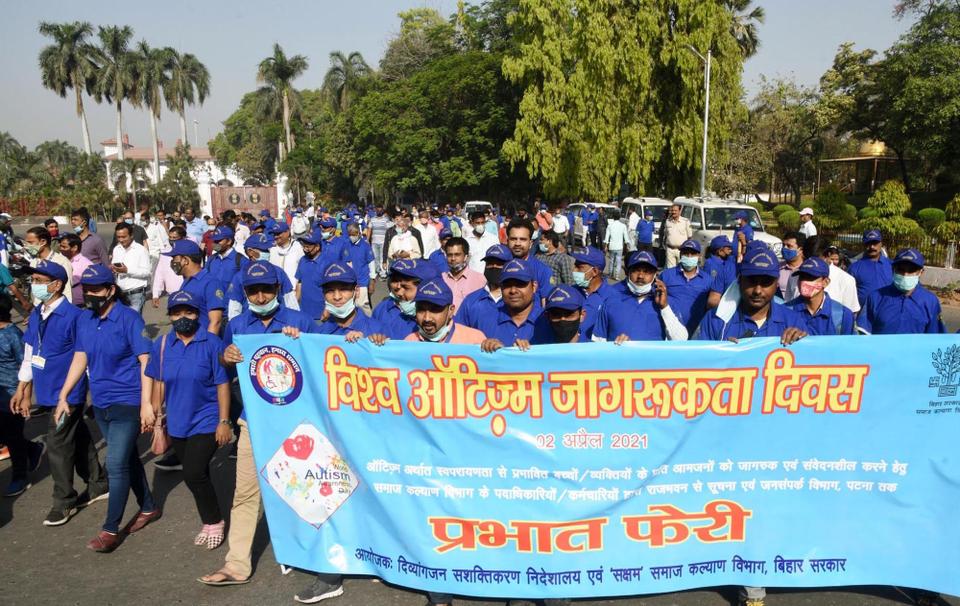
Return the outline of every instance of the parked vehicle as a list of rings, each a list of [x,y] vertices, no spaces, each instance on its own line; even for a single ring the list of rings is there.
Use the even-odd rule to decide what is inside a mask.
[[[619,210],[617,206],[605,203],[585,202],[580,202],[567,205],[567,210],[573,214],[574,220],[571,226],[574,235],[574,239],[577,244],[582,246],[586,246],[588,242],[588,231],[586,227],[580,219],[580,214],[588,205],[592,205],[597,209],[602,208],[608,210]]]
[[[732,239],[738,222],[735,215],[745,211],[754,230],[754,239],[767,243],[773,252],[779,256],[782,248],[782,241],[766,231],[759,214],[755,208],[741,202],[714,198],[697,198],[678,197],[673,201],[682,205],[681,215],[691,221],[695,239],[706,249],[714,237],[725,234]]]
[[[638,217],[642,219],[646,210],[651,210],[655,224],[653,247],[659,247],[659,232],[661,223],[666,215],[673,202],[664,199],[652,197],[642,197],[636,198],[628,197],[623,200],[621,204],[622,215],[621,220],[625,221],[629,227],[635,229],[636,225],[629,226],[629,218],[632,212],[636,212]],[[631,251],[635,248],[631,246]]]

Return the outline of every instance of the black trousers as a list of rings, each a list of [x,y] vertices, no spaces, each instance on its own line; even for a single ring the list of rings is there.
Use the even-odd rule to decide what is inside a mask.
[[[194,435],[186,438],[171,437],[173,448],[183,467],[184,481],[194,497],[200,518],[205,525],[218,523],[223,521],[216,494],[209,473],[209,464],[218,446],[215,439],[215,433]]]
[[[107,476],[100,462],[85,414],[83,405],[72,406],[64,424],[58,431],[53,413],[49,415],[49,425],[46,439],[48,458],[53,485],[53,506],[61,510],[70,509],[77,504],[78,494],[73,485],[74,472],[86,483],[89,496],[94,498],[109,491]]]
[[[13,480],[23,480],[27,478],[30,443],[23,435],[25,421],[22,416],[13,414],[8,410],[0,413],[0,443],[9,448]]]

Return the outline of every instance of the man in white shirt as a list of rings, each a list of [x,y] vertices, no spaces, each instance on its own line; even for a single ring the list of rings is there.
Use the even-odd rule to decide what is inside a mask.
[[[800,212],[801,225],[798,231],[807,238],[811,238],[817,235],[817,229],[812,220],[814,212],[811,207],[805,207]]]
[[[437,230],[431,223],[429,211],[423,210],[418,214],[418,220],[413,227],[419,231],[424,250],[423,252],[424,258],[428,258],[433,252],[440,249],[440,243]]]
[[[169,250],[169,226],[166,220],[165,210],[158,209],[146,227],[147,238],[146,244],[151,263],[151,271],[155,270],[162,252]]]
[[[423,258],[421,251],[420,244],[412,234],[409,228],[410,221],[408,217],[401,215],[396,217],[395,222],[395,228],[396,234],[390,239],[387,253],[388,263],[398,259],[418,259]]]
[[[614,280],[619,281],[620,270],[623,268],[623,252],[628,242],[628,237],[627,226],[620,220],[618,216],[611,216],[604,237],[603,243],[605,251],[608,255],[607,268],[608,273]]]
[[[803,252],[804,258],[820,257],[829,265],[829,283],[824,290],[832,300],[840,303],[849,309],[855,314],[859,312],[861,305],[858,298],[855,278],[839,267],[832,264],[830,258],[830,252],[833,247],[826,237],[814,236],[807,239],[803,245]],[[796,274],[788,280],[787,292],[783,293],[786,301],[791,301],[799,296],[798,280]]]
[[[481,210],[470,214],[470,230],[464,230],[463,238],[468,242],[470,252],[469,259],[469,269],[481,274],[485,271],[485,265],[484,257],[490,248],[500,243],[498,237],[486,230],[486,216]],[[556,226],[556,215],[554,215],[554,226]]]
[[[127,297],[130,307],[140,313],[146,298],[151,271],[151,264],[147,249],[142,245],[134,241],[132,235],[132,226],[122,222],[115,229],[115,236],[118,242],[112,253],[112,263],[111,267],[117,279],[117,287]]]
[[[298,282],[296,273],[300,260],[305,255],[301,243],[292,239],[289,226],[284,222],[278,222],[272,231],[276,243],[270,250],[270,262],[284,271],[290,280],[292,288],[295,289]]]
[[[567,234],[570,228],[569,220],[561,208],[557,207],[552,214],[553,222],[553,231],[559,235],[561,239],[561,242],[566,242]]]

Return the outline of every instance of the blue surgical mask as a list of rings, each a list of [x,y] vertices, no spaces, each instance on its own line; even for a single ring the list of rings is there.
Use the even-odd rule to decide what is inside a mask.
[[[31,284],[31,293],[34,298],[45,302],[54,294],[48,291],[48,284]]]
[[[436,334],[429,336],[424,333],[422,329],[418,329],[419,335],[425,340],[431,342],[440,342],[446,337],[449,332],[453,322],[448,322],[436,332]]]
[[[543,253],[548,253],[549,249],[546,243],[540,243],[539,246],[539,250]]]
[[[350,241],[354,244],[358,244],[361,238],[359,235],[358,236],[354,236],[350,237]]]
[[[699,261],[699,257],[691,256],[681,256],[679,262],[683,269],[687,270],[691,270],[697,267]]]
[[[124,221],[126,224],[131,225],[135,222],[134,221],[132,218],[125,218]]]
[[[270,258],[270,252],[268,251],[261,251],[260,250],[259,255],[257,260],[259,261],[268,262]]]
[[[328,302],[325,303],[325,309],[333,316],[339,319],[342,319],[347,317],[354,312],[356,308],[354,299],[350,298],[345,304],[338,306],[332,304]]]
[[[586,278],[585,272],[572,271],[572,275],[573,279],[575,285],[581,288],[585,288],[589,287],[590,280]]]
[[[783,248],[781,252],[782,256],[785,261],[792,261],[796,259],[799,253],[798,249],[793,249]]]
[[[333,237],[334,233],[333,231],[323,231],[322,233],[322,237],[324,240],[328,240]]]
[[[279,297],[272,299],[269,303],[262,305],[257,305],[248,301],[248,309],[254,314],[260,316],[267,316],[274,312],[279,307]]]
[[[639,296],[644,296],[649,294],[652,290],[653,282],[640,286],[632,282],[632,280],[627,279],[626,281],[628,288],[634,295]]]
[[[77,234],[83,233],[82,232],[84,228],[81,224],[80,226],[75,226],[73,229],[74,233]]]
[[[920,275],[913,275],[909,276],[896,273],[893,274],[893,283],[897,289],[904,293],[909,292],[916,288],[919,283]]]
[[[416,305],[414,301],[400,300],[402,301],[398,301],[398,305],[403,315],[412,316],[416,315]]]

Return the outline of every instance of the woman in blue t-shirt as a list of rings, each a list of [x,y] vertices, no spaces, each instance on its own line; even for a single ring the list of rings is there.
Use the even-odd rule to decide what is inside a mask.
[[[219,359],[223,345],[219,337],[199,328],[201,304],[190,292],[180,291],[169,296],[168,311],[173,330],[155,340],[146,370],[147,389],[151,390],[152,415],[160,414],[161,404],[165,403],[167,427],[176,454],[183,466],[184,481],[193,495],[203,526],[193,542],[213,550],[224,541],[224,521],[209,473],[209,464],[218,447],[229,442],[233,433],[229,413],[230,401],[229,378]],[[143,430],[153,427],[153,417],[148,413],[143,420]]]
[[[152,414],[148,393],[143,391],[145,371],[149,356],[150,343],[144,336],[145,325],[139,313],[123,303],[111,269],[99,263],[88,267],[80,277],[86,306],[93,313],[78,320],[76,349],[54,413],[54,421],[59,422],[63,414],[71,414],[70,392],[87,371],[95,419],[107,444],[105,467],[108,475],[109,493],[106,520],[100,533],[87,543],[87,548],[106,554],[115,550],[128,534],[137,532],[161,517],[161,510],[154,501],[136,445],[141,429],[141,414]],[[120,531],[120,524],[131,488],[140,507],[137,516]]]

